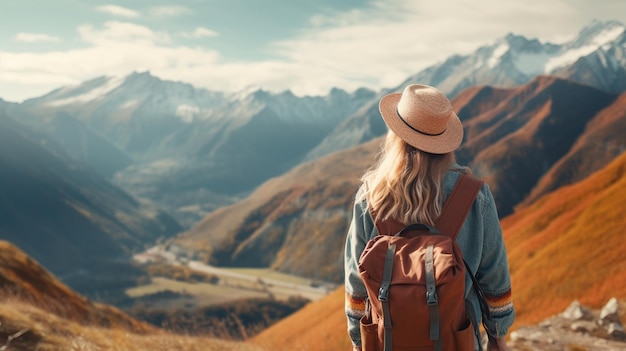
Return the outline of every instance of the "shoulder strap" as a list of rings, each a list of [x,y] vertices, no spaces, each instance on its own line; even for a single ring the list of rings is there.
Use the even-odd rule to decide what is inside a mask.
[[[442,212],[436,221],[435,226],[441,233],[451,236],[455,239],[463,224],[478,192],[482,188],[483,181],[461,173],[452,192],[443,207]],[[375,225],[378,231],[379,235],[392,235],[402,230],[406,225],[393,219],[387,219],[387,220],[376,222]],[[371,212],[372,218],[375,218],[375,213]]]
[[[455,240],[472,206],[476,196],[482,187],[483,181],[465,174],[460,174],[455,186],[444,206],[440,215],[435,223],[435,227],[443,234],[451,236]]]

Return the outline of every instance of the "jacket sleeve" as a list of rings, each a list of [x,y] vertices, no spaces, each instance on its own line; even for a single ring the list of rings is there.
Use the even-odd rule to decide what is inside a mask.
[[[354,346],[361,346],[360,323],[361,317],[365,315],[366,310],[367,292],[363,283],[359,275],[358,267],[358,263],[360,256],[366,245],[369,235],[366,235],[366,226],[367,216],[363,211],[364,203],[355,203],[351,223],[346,236],[344,260],[345,280],[345,311],[347,319],[348,329],[348,333]]]
[[[493,337],[502,337],[506,335],[513,322],[515,313],[512,300],[510,276],[507,255],[501,228],[494,199],[489,187],[485,184],[483,189],[486,196],[482,211],[482,215],[484,230],[483,254],[480,263],[476,277],[486,296],[488,308],[491,315],[491,321],[485,320],[489,335]]]

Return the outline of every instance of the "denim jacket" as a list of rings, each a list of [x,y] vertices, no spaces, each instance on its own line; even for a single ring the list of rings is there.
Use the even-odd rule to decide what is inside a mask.
[[[488,185],[484,183],[457,237],[457,241],[470,268],[475,275],[486,296],[493,323],[489,328],[488,333],[495,337],[505,336],[514,319],[514,310],[511,298],[511,284],[506,251],[494,199]],[[367,293],[358,271],[358,260],[368,241],[378,234],[365,200],[354,204],[352,220],[346,237],[344,261],[346,298],[345,309],[348,325],[348,333],[354,346],[361,346],[359,324],[360,319],[365,313],[365,304]],[[450,194],[459,176],[459,169],[448,171],[443,180],[443,184],[446,197]],[[471,301],[477,316],[481,315],[478,299],[472,288],[472,281],[468,274],[466,278],[466,295]]]

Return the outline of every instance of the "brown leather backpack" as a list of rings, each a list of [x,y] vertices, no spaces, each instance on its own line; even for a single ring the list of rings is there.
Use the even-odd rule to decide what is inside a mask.
[[[367,351],[474,350],[474,338],[479,336],[478,324],[470,306],[466,308],[465,289],[465,277],[468,270],[456,238],[483,182],[469,176],[462,174],[445,204],[441,214],[433,227],[422,224],[413,224],[406,226],[394,220],[387,220],[376,224],[379,234],[368,242],[359,260],[359,271],[368,293],[368,313],[361,321],[362,350]]]

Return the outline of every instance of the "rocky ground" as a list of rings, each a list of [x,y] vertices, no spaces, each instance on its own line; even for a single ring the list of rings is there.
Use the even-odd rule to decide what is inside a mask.
[[[613,298],[598,312],[581,305],[576,300],[563,312],[548,319],[538,325],[519,328],[511,333],[508,345],[512,351],[544,350],[549,351],[621,351],[626,350],[626,334],[620,318],[620,308],[618,300]]]

